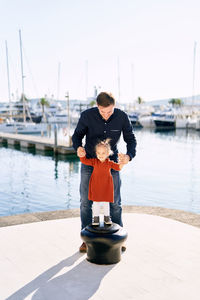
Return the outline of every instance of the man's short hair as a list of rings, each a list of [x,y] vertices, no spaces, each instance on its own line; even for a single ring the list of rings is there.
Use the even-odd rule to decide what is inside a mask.
[[[115,99],[111,93],[103,92],[102,92],[97,96],[96,103],[97,101],[97,105],[105,107],[107,107],[111,105],[115,105]]]

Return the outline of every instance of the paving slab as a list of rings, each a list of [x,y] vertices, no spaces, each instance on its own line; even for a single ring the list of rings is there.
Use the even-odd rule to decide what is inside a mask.
[[[128,230],[127,251],[123,254],[119,263],[111,265],[97,265],[86,261],[86,255],[77,252],[81,242],[80,235],[80,221],[79,217],[47,221],[3,227],[0,228],[0,300],[20,300],[24,299],[43,300],[84,300],[88,299],[97,300],[111,299],[120,300],[124,299],[143,300],[200,300],[200,229],[180,222],[159,216],[137,213],[123,213],[124,227]]]

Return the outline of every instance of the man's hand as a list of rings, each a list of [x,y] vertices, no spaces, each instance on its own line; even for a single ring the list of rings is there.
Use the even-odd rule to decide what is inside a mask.
[[[78,157],[82,157],[86,156],[86,152],[84,148],[82,147],[78,147],[77,151],[77,155]]]
[[[120,164],[127,164],[130,160],[130,159],[129,155],[120,153],[118,155],[118,160]]]

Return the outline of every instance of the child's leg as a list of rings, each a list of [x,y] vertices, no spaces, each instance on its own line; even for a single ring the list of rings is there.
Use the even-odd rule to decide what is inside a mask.
[[[104,215],[105,216],[110,216],[110,203],[108,202],[102,202],[103,209]]]
[[[92,210],[93,214],[92,225],[97,226],[99,226],[100,222],[100,216],[99,218],[100,212],[100,202],[98,202],[94,201],[93,203]]]
[[[103,203],[104,217],[104,223],[108,225],[111,225],[112,223],[112,221],[110,215],[110,203],[108,202],[103,202],[102,205]]]
[[[101,215],[100,214],[100,206],[101,202],[93,201],[92,209],[93,217]]]

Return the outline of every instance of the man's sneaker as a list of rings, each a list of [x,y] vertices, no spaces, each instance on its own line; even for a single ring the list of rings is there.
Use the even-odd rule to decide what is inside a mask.
[[[84,253],[86,252],[87,248],[86,249],[86,244],[87,243],[83,242],[79,249],[79,252]]]
[[[109,216],[104,216],[104,223],[108,225],[111,225],[112,223],[111,217]]]
[[[94,216],[92,221],[92,225],[95,226],[99,226],[100,223],[99,216]]]

